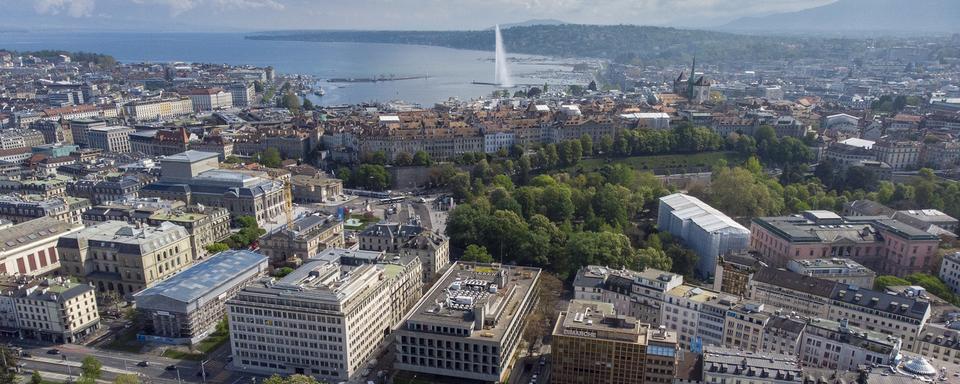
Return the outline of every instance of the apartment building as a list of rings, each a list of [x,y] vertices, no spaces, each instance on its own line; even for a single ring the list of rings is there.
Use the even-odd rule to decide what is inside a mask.
[[[872,148],[876,155],[876,160],[889,164],[893,170],[899,171],[902,170],[914,169],[919,166],[921,150],[921,143],[914,141],[879,140]]]
[[[126,153],[131,152],[130,135],[136,131],[132,128],[124,126],[108,126],[104,127],[89,128],[87,138],[89,147],[101,149],[105,152]]]
[[[166,222],[157,227],[144,227],[116,221],[107,221],[61,237],[58,242],[58,249],[61,259],[62,273],[77,277],[82,282],[92,284],[100,293],[115,292],[124,298],[153,285],[189,267],[193,263],[189,235],[183,227]]]
[[[807,322],[799,347],[800,351],[800,358],[804,366],[810,367],[844,371],[856,371],[860,365],[893,365],[898,357],[902,343],[898,337],[849,326],[848,322],[844,319],[833,321],[822,319],[812,319]]]
[[[124,112],[126,116],[132,118],[137,121],[166,120],[192,114],[194,111],[194,105],[190,98],[183,97],[173,98],[137,101],[131,102],[124,105]]]
[[[592,301],[572,300],[566,311],[560,313],[552,332],[552,363],[551,382],[559,384],[594,383],[624,384],[631,383],[672,383],[679,352],[675,334],[662,329],[655,330],[631,317],[617,315],[612,304]]]
[[[753,275],[760,269],[766,266],[764,263],[760,262],[754,254],[747,252],[738,252],[725,255],[719,257],[715,271],[713,289],[722,292],[741,297],[746,296],[748,291],[747,286]]]
[[[297,260],[302,261],[313,257],[326,248],[341,248],[345,246],[343,222],[331,216],[315,216],[311,215],[295,220],[293,225],[265,235],[259,242],[260,251],[269,258],[272,264],[283,264]]]
[[[0,195],[0,219],[5,219],[15,223],[20,223],[42,217],[51,217],[69,223],[82,223],[82,213],[91,207],[88,199],[73,197],[69,196],[46,198],[36,195]]]
[[[918,297],[910,297],[905,294],[895,294],[864,289],[852,285],[836,284],[830,297],[831,304],[828,319],[835,321],[848,320],[850,326],[897,337],[902,339],[903,350],[914,351],[923,327],[931,317],[931,306],[929,302]]]
[[[765,217],[752,219],[750,247],[759,253],[763,260],[772,266],[783,267],[791,260],[838,258],[849,258],[881,274],[904,276],[918,272],[926,272],[933,269],[940,240],[937,236],[893,219],[864,216],[840,216],[830,211],[806,211],[801,215],[778,217]]]
[[[322,380],[343,381],[355,378],[373,356],[395,325],[391,320],[400,318],[405,309],[394,305],[413,305],[421,295],[419,261],[415,259],[383,261],[383,253],[329,249],[316,258],[308,260],[293,272],[278,280],[267,278],[249,285],[226,303],[229,318],[231,346],[235,357],[234,364],[248,371],[270,374],[305,374]]]
[[[251,82],[247,83],[241,82],[232,84],[225,90],[232,96],[232,106],[241,107],[246,107],[255,104],[256,100],[255,85]]]
[[[530,312],[537,301],[538,283],[541,271],[537,268],[459,262],[454,263],[426,295],[403,320],[394,337],[396,345],[395,369],[413,372],[424,377],[439,376],[498,383],[506,380]]]
[[[790,260],[787,264],[787,270],[798,274],[810,276],[845,284],[868,288],[873,287],[876,273],[853,260],[840,258],[833,258],[831,259],[795,260]]]
[[[954,293],[960,293],[960,252],[957,252],[948,254],[943,257],[940,269],[938,274],[941,280],[952,289]]]
[[[84,118],[82,119],[69,120],[68,125],[73,139],[73,143],[83,148],[89,147],[88,134],[89,130],[93,128],[103,128],[108,126],[106,120],[94,118]]]
[[[934,361],[933,363],[938,365],[949,364],[960,365],[960,323],[954,315],[953,318],[943,322],[929,323],[925,326],[915,349],[918,354]]]
[[[139,190],[145,185],[145,179],[139,176],[131,175],[126,176],[88,179],[82,179],[68,184],[66,190],[70,196],[85,198],[91,201],[91,204],[97,205],[134,199],[138,198]]]
[[[719,344],[722,340],[724,320],[728,309],[737,303],[737,299],[732,296],[690,285],[683,284],[666,292],[662,306],[660,323],[666,330],[676,333],[677,343],[683,350],[696,349],[706,344]]]
[[[393,252],[399,252],[401,247],[409,241],[423,232],[424,228],[417,222],[409,223],[378,223],[368,227],[358,234],[360,249],[365,250]]]
[[[699,259],[697,269],[699,275],[706,278],[712,277],[715,272],[718,257],[729,253],[747,250],[751,232],[724,214],[696,198],[685,194],[677,193],[660,198],[657,226],[662,231],[671,233],[676,238],[680,239],[698,255]]]
[[[792,355],[799,356],[802,336],[807,324],[807,320],[799,316],[778,314],[774,313],[770,317],[763,330],[763,334],[761,351],[767,353],[774,353],[784,355]]]
[[[15,288],[4,289],[0,301],[5,303],[12,302],[17,321],[17,336],[22,339],[31,339],[43,342],[56,343],[78,343],[97,329],[100,321],[94,290],[90,285],[77,283],[60,277],[40,280],[20,280]]]
[[[617,313],[633,317],[644,323],[659,325],[661,320],[661,311],[667,292],[683,284],[683,276],[650,268],[638,272],[624,269],[611,269],[606,267],[590,265],[579,269],[573,284],[575,299],[605,302],[614,304]]]
[[[210,207],[199,205],[194,205],[171,210],[167,210],[154,213],[146,219],[146,223],[153,226],[159,226],[167,222],[183,227],[189,235],[191,252],[194,260],[200,259],[208,255],[206,246],[225,239],[230,236],[230,214],[226,209],[218,207]]]
[[[748,298],[753,301],[765,304],[772,311],[779,310],[786,314],[793,314],[811,318],[828,318],[830,311],[830,305],[829,298],[833,292],[834,282],[775,268],[763,268],[756,273],[748,285]]]
[[[803,383],[803,373],[795,355],[763,354],[744,354],[740,350],[734,349],[710,346],[704,348],[702,383],[729,383],[784,384]]]
[[[43,198],[49,198],[67,195],[67,183],[61,179],[48,179],[26,180],[2,179],[0,182],[0,193],[6,194],[10,193],[34,195]]]
[[[724,338],[723,345],[730,348],[753,352],[758,352],[762,351],[764,333],[763,331],[771,318],[771,314],[765,311],[764,304],[753,302],[743,302],[728,310],[724,325]]]
[[[317,203],[323,203],[331,201],[343,195],[343,183],[341,179],[329,178],[319,174],[313,175],[291,175],[291,182],[293,198],[295,202]]]
[[[419,258],[423,265],[423,280],[429,283],[439,276],[439,272],[448,266],[450,262],[449,238],[439,233],[424,231],[411,239],[401,247],[399,254]]]
[[[246,250],[230,250],[216,254],[153,286],[135,294],[136,308],[146,321],[143,336],[145,340],[175,344],[194,344],[202,340],[215,331],[218,324],[224,320],[226,302],[235,296],[242,288],[265,275],[269,267],[267,258],[260,254]]]
[[[0,274],[15,276],[41,276],[56,273],[60,267],[60,261],[56,247],[59,237],[81,231],[83,224],[65,222],[49,217],[43,217],[17,224],[0,230]]]

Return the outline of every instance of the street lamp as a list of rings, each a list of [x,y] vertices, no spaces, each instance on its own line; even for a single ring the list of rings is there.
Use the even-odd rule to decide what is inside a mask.
[[[205,371],[205,364],[210,361],[208,360],[204,360],[200,362],[201,370],[201,375],[203,383],[205,383],[206,376]]]

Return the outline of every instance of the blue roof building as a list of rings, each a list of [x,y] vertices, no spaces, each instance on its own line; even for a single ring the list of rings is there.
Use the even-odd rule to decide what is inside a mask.
[[[142,335],[137,335],[141,340],[162,342],[174,344],[192,344],[200,341],[214,331],[218,322],[224,318],[224,303],[249,283],[263,276],[268,268],[268,258],[258,253],[246,250],[230,250],[216,254],[157,284],[134,295],[137,309],[148,321]]]

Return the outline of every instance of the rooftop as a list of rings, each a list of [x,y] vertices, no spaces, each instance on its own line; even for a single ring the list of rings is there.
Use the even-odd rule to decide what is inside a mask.
[[[162,161],[179,162],[184,162],[191,163],[212,158],[218,158],[219,154],[211,152],[205,152],[193,150],[189,150],[184,152],[164,157]]]
[[[91,246],[110,246],[106,244],[118,244],[135,246],[137,251],[144,254],[172,243],[188,237],[187,230],[180,226],[166,222],[156,227],[150,226],[139,228],[125,222],[117,221],[106,221],[72,234],[66,235],[60,238],[60,245],[76,246],[79,239],[87,240]]]
[[[135,294],[136,298],[155,295],[163,296],[186,303],[197,300],[210,291],[253,269],[265,269],[269,258],[258,253],[246,250],[228,250],[212,256],[169,278],[149,288]]]
[[[473,263],[458,262],[453,264],[411,312],[407,316],[407,329],[412,329],[411,323],[425,325],[428,329],[435,325],[438,328],[463,331],[455,335],[470,338],[496,340],[502,339],[509,325],[516,320],[518,306],[533,292],[541,271],[539,268]]]
[[[705,346],[703,356],[703,374],[715,374],[737,375],[757,377],[761,380],[777,378],[778,382],[791,381],[802,382],[802,371],[796,356],[767,353],[758,353],[746,352],[733,349],[713,346]]]
[[[81,229],[84,226],[80,224],[69,223],[49,217],[43,217],[28,221],[3,229],[0,233],[0,253],[15,249],[25,245],[51,238],[55,238],[64,234],[70,233]]]
[[[612,304],[594,301],[580,300],[572,300],[565,312],[561,312],[555,327],[553,331],[554,335],[562,335],[570,337],[582,337],[596,339],[612,340],[631,343],[646,344],[646,338],[649,325],[640,323],[633,317],[621,315],[617,315]]]

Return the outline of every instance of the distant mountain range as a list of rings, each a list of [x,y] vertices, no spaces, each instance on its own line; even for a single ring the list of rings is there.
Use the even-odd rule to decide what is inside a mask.
[[[873,35],[878,33],[889,35],[913,35],[935,33],[943,34],[960,32],[960,1],[956,0],[838,0],[836,2],[795,12],[780,13],[759,17],[745,17],[716,28],[723,31],[757,33],[767,33],[837,35]]]
[[[515,27],[521,27],[543,25],[561,25],[569,23],[559,20],[553,19],[530,19],[532,20],[521,21],[523,22],[512,23],[500,24],[500,29],[505,29]],[[491,26],[490,29],[494,29]]]

